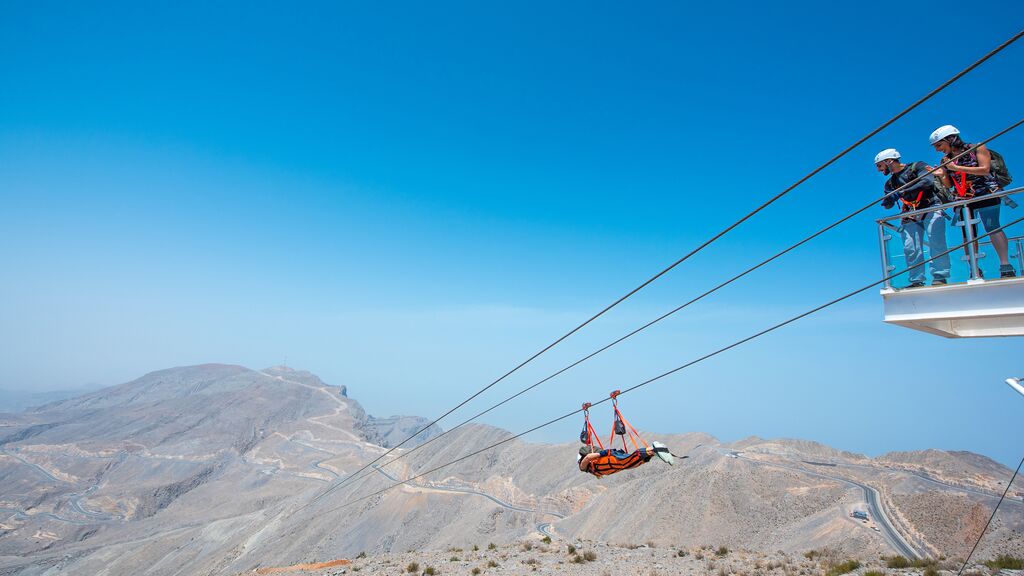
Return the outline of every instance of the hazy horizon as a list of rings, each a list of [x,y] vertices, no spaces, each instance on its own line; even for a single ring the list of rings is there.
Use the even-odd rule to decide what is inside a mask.
[[[124,383],[153,370],[215,361],[259,368],[288,362],[349,390],[370,412],[435,417],[509,370],[744,215],[1016,33],[1012,1],[959,15],[961,4],[946,0],[903,4],[918,31],[948,29],[950,10],[971,34],[947,51],[893,29],[879,12],[854,5],[700,5],[655,4],[639,8],[610,3],[311,5],[299,10],[272,5],[50,6],[21,3],[0,7],[0,229],[0,389],[49,390]],[[644,430],[803,438],[858,452],[935,448],[970,450],[1013,465],[1022,457],[1019,425],[1024,400],[1002,382],[1023,372],[1020,338],[946,339],[882,323],[880,294],[870,291],[623,397],[622,408]],[[469,415],[550,374],[880,196],[884,180],[872,163],[876,151],[896,146],[907,160],[937,161],[927,137],[938,126],[954,123],[971,142],[986,138],[1019,119],[1024,42],[1017,42],[755,217],[492,389],[452,418]],[[511,430],[525,429],[662,373],[880,278],[876,219],[893,212],[877,207],[485,417],[485,422]],[[1019,178],[1024,166],[1024,127],[992,143]],[[579,424],[574,418],[535,435],[545,441],[576,438]],[[1005,222],[1023,213],[1003,208]]]

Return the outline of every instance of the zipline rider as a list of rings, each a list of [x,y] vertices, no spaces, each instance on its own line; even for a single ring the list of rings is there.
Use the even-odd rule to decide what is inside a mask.
[[[620,412],[617,405],[617,398],[621,393],[618,389],[610,393],[613,409],[613,425],[609,443],[611,447],[616,435],[622,436],[623,449],[610,448],[605,449],[589,420],[589,408],[593,405],[588,402],[583,404],[584,426],[579,438],[585,445],[580,448],[577,463],[580,471],[592,474],[598,478],[625,470],[635,468],[650,461],[655,455],[671,466],[674,462],[674,456],[664,444],[656,441],[648,445]],[[627,452],[626,439],[627,435],[635,449],[632,453]],[[596,441],[597,447],[593,446]]]

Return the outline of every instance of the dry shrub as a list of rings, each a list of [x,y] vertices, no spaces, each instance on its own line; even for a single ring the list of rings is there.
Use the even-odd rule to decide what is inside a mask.
[[[983,563],[992,570],[1000,570],[1004,569],[1015,570],[1019,570],[1024,569],[1024,559],[1011,556],[1004,554],[1002,554],[993,559]]]
[[[826,574],[826,576],[841,576],[859,568],[860,566],[860,562],[856,560],[847,560],[847,561],[831,565]],[[929,576],[926,572],[925,576]],[[938,575],[930,575],[934,576]]]

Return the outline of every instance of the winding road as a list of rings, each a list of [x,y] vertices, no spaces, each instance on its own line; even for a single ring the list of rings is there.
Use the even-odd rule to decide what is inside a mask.
[[[808,470],[798,467],[772,462],[767,462],[745,457],[740,453],[732,450],[718,449],[722,453],[731,457],[755,464],[780,468],[811,476],[823,478],[854,486],[862,490],[872,518],[880,528],[880,533],[890,546],[900,554],[911,559],[924,557],[904,539],[902,535],[894,528],[889,520],[879,499],[877,490],[865,484],[850,479]]]
[[[71,519],[53,513],[45,512],[31,514],[24,510],[9,508],[0,508],[0,511],[13,513],[16,518],[23,519],[38,517],[49,518],[56,521],[77,525],[91,525],[100,522],[110,522],[124,519],[108,513],[89,510],[82,505],[81,501],[97,490],[101,484],[97,483],[80,493],[69,493],[68,504],[72,511],[86,517],[88,521]],[[58,478],[41,466],[25,459],[19,455],[3,449],[2,454],[10,457],[25,465],[30,467],[54,483],[68,485],[74,483]]]
[[[874,471],[883,471],[903,473],[931,483],[951,489],[967,493],[982,496],[994,500],[999,500],[1001,493],[998,492],[994,493],[975,488],[945,482],[934,478],[925,473],[899,468],[888,468],[881,470],[876,467],[861,464],[843,463],[837,463],[836,466],[868,469]],[[1003,503],[1011,503],[1015,505],[1024,505],[1024,498],[1007,495]]]

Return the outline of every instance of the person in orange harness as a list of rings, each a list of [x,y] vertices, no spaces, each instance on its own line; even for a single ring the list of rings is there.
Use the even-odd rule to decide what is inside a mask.
[[[673,456],[665,445],[656,441],[650,446],[640,448],[630,453],[617,449],[597,449],[592,446],[582,446],[579,452],[578,465],[580,470],[600,477],[616,473],[625,470],[635,468],[650,461],[652,457],[656,455],[668,464],[673,465]]]
[[[589,420],[589,409],[592,405],[588,403],[583,404],[585,423],[579,439],[586,445],[580,448],[577,462],[580,471],[592,474],[598,478],[625,470],[635,468],[651,460],[655,455],[671,466],[674,462],[674,456],[664,444],[657,442],[648,445],[634,428],[622,415],[617,406],[617,397],[622,393],[616,389],[610,396],[612,400],[614,413],[613,428],[609,443],[610,447],[616,435],[622,436],[623,450],[613,448],[605,449]],[[627,453],[626,441],[627,434],[635,449],[632,453]],[[596,441],[597,447],[593,446]]]
[[[903,249],[909,271],[909,289],[925,285],[924,249],[926,242],[929,254],[936,257],[932,262],[932,285],[946,285],[950,274],[950,258],[947,253],[945,219],[943,211],[938,210],[902,219],[899,231],[903,242]],[[911,212],[943,204],[941,200],[935,193],[935,179],[932,173],[932,167],[920,161],[904,164],[897,149],[889,148],[878,153],[874,159],[876,169],[888,177],[883,187],[885,195],[881,205],[887,209],[898,203],[902,212]]]

